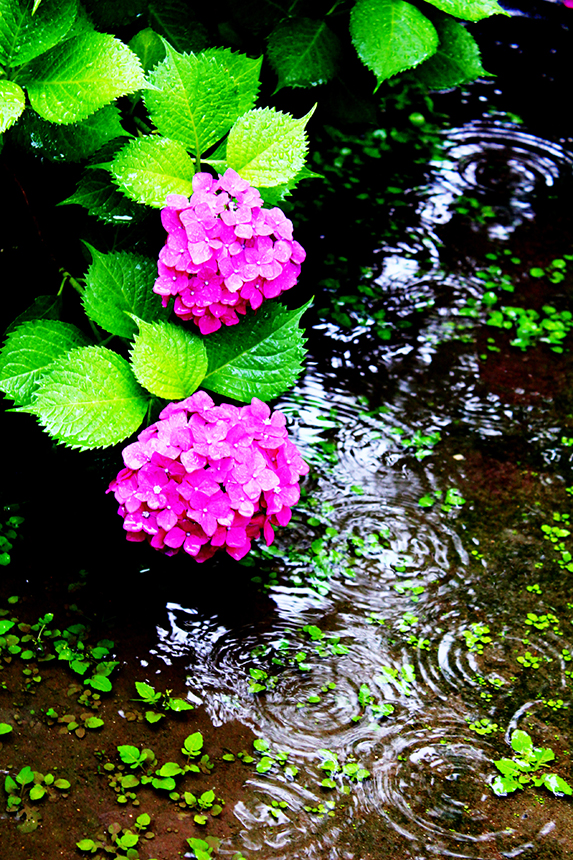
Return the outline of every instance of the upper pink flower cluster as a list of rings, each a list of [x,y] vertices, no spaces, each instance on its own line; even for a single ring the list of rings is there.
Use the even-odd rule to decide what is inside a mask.
[[[301,245],[292,239],[292,223],[279,208],[262,209],[263,202],[258,191],[230,168],[216,180],[209,173],[197,173],[192,180],[193,193],[189,200],[183,195],[168,194],[161,221],[169,235],[159,255],[158,276],[153,290],[162,296],[165,307],[171,295],[176,296],[174,308],[176,314],[184,320],[193,319],[204,335],[216,331],[223,325],[235,325],[238,321],[237,313],[245,314],[248,303],[255,311],[265,298],[273,298],[295,285],[306,254]]]
[[[124,467],[107,490],[114,492],[129,540],[138,541],[148,540],[153,547],[172,555],[182,548],[199,562],[210,558],[218,548],[225,548],[233,558],[240,559],[249,551],[252,539],[263,531],[268,546],[274,539],[273,525],[287,525],[291,516],[291,506],[299,500],[299,477],[308,472],[308,467],[288,437],[285,416],[279,411],[272,413],[268,406],[256,398],[241,408],[225,403],[219,406],[202,390],[183,401],[169,404],[160,414],[160,420],[140,433],[137,441],[123,450]]]

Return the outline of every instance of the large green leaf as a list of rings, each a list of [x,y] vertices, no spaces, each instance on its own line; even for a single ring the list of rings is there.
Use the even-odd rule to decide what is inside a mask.
[[[445,16],[434,22],[440,40],[437,52],[417,68],[415,72],[416,76],[431,90],[443,90],[470,82],[481,76],[489,76],[482,65],[479,47],[470,33],[459,23],[452,18]]]
[[[432,55],[438,47],[438,35],[432,23],[414,6],[404,0],[358,0],[352,10],[350,20],[350,30],[352,41],[362,62],[377,76],[379,83],[395,74],[418,65]]]
[[[110,140],[129,134],[121,127],[119,111],[115,105],[107,105],[81,122],[63,126],[42,119],[33,111],[29,109],[25,112],[15,131],[17,141],[29,151],[57,162],[76,162],[89,157]]]
[[[193,164],[184,147],[178,142],[154,136],[148,136],[131,141],[116,156],[111,167],[112,174],[116,182],[123,192],[134,201],[159,208],[164,207],[166,194],[174,193],[190,196],[192,192]]]
[[[134,253],[124,252],[101,253],[90,246],[93,261],[88,270],[86,278],[86,289],[83,295],[84,308],[88,316],[108,332],[122,337],[131,338],[138,328],[128,314],[133,314],[148,322],[164,316],[170,312],[162,307],[160,297],[151,290],[157,276],[157,263],[149,258]]]
[[[148,210],[129,199],[121,192],[113,182],[108,172],[104,170],[90,170],[84,172],[73,195],[62,201],[58,205],[78,204],[87,209],[89,214],[108,224],[121,225],[129,225],[141,221],[145,216]]]
[[[143,69],[146,73],[150,70],[165,58],[166,52],[164,44],[160,36],[152,28],[145,28],[137,33],[129,42],[128,46],[139,58]]]
[[[23,81],[27,87],[31,105],[43,118],[55,123],[68,124],[80,121],[120,96],[132,93],[147,86],[138,58],[127,46],[110,35],[88,31],[67,40],[30,64],[26,69]]]
[[[240,114],[238,97],[232,78],[213,56],[179,54],[167,44],[167,57],[149,75],[149,82],[158,89],[146,91],[144,98],[151,119],[163,135],[182,144],[198,157],[226,134]]]
[[[303,334],[298,322],[310,303],[289,312],[281,303],[267,302],[254,314],[250,314],[235,327],[225,327],[205,338],[208,361],[208,367],[202,386],[219,394],[247,402],[256,397],[265,400],[277,397],[293,385],[302,369],[302,360],[305,354]]]
[[[56,361],[42,379],[34,403],[27,409],[37,416],[40,422],[49,435],[66,445],[83,450],[114,445],[122,441],[136,431],[144,418],[148,405],[148,399],[135,378],[127,361],[114,352],[101,346],[91,346],[74,350],[69,355]]]
[[[207,355],[204,343],[201,337],[179,326],[164,322],[148,324],[139,319],[140,334],[135,339],[135,344],[131,354],[132,366],[136,377],[145,388],[156,396],[171,400],[185,399],[197,389],[204,377],[207,370]]]
[[[0,354],[0,389],[20,406],[29,403],[40,378],[54,361],[72,350],[89,342],[82,332],[73,325],[55,320],[35,320],[22,323],[9,334]]]
[[[471,21],[477,21],[495,14],[509,15],[510,13],[503,9],[496,0],[425,0],[446,13]]]
[[[203,52],[204,57],[216,59],[218,63],[232,79],[239,100],[238,111],[238,116],[253,108],[257,97],[260,85],[259,78],[263,57],[253,59],[242,53],[233,51],[228,48],[213,48]]]
[[[165,37],[170,44],[177,50],[181,52],[199,52],[209,44],[208,35],[205,26],[196,19],[188,4],[181,0],[158,0],[149,5],[149,22],[153,29]]]
[[[278,25],[268,37],[267,54],[270,63],[278,77],[277,90],[285,86],[298,87],[310,87],[326,83],[333,78],[336,72],[340,53],[340,43],[338,38],[327,25],[326,21],[307,18],[287,18]]]
[[[55,46],[63,37],[73,24],[77,11],[77,0],[45,0],[35,14],[29,0],[0,0],[0,64],[12,67],[26,63]]]
[[[5,80],[0,80],[0,134],[4,132],[13,125],[23,112],[25,107],[25,94],[21,87],[13,81]]]
[[[253,185],[266,187],[285,184],[295,177],[303,167],[308,146],[305,128],[314,111],[314,107],[306,116],[295,120],[290,114],[286,114],[269,107],[250,111],[239,118],[230,131],[226,149],[227,165],[237,171],[241,177]]]

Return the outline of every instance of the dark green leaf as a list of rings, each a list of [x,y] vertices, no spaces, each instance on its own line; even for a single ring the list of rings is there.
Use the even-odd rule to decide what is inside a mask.
[[[0,64],[8,66],[19,66],[32,60],[55,46],[72,26],[77,12],[77,0],[44,0],[40,9],[34,13],[28,0],[0,0]]]
[[[479,47],[470,33],[460,24],[450,17],[444,17],[434,22],[440,40],[437,52],[417,68],[415,74],[430,90],[443,90],[470,82],[481,76],[489,76],[482,65]]]
[[[132,141],[118,153],[111,167],[111,171],[117,184],[126,195],[137,202],[160,208],[164,207],[166,196],[171,193],[181,194],[190,197],[192,193],[193,164],[184,147],[178,142],[154,136],[147,136]]]
[[[116,27],[122,27],[134,20],[145,11],[146,0],[122,0],[118,3],[117,0],[83,0],[89,13],[94,19],[97,25],[103,29],[113,29]]]
[[[21,87],[14,82],[6,80],[0,80],[0,135],[11,127],[21,115],[25,107],[25,94]]]
[[[239,100],[233,80],[215,56],[180,54],[168,45],[166,58],[149,74],[149,81],[158,90],[148,90],[143,97],[152,120],[163,135],[182,144],[197,156],[202,154],[225,135],[240,115]]]
[[[446,13],[471,21],[477,21],[495,14],[500,14],[509,15],[510,13],[504,10],[496,0],[425,0],[434,6]]]
[[[143,219],[147,213],[144,207],[127,198],[112,181],[106,170],[87,170],[79,181],[76,190],[73,195],[57,205],[63,205],[76,204],[88,209],[89,214],[108,224],[121,225],[135,224]]]
[[[0,354],[0,390],[21,406],[29,403],[40,379],[54,361],[80,346],[84,346],[89,342],[81,331],[71,324],[53,320],[36,320],[23,323],[15,330],[9,334]]]
[[[327,25],[326,21],[307,18],[287,18],[274,29],[268,38],[267,55],[270,63],[278,77],[277,90],[285,86],[298,87],[309,87],[327,83],[336,73],[340,51],[340,43],[338,38]]]
[[[162,322],[148,324],[138,320],[140,332],[136,339],[131,355],[133,371],[139,382],[149,391],[156,396],[171,400],[183,399],[189,396],[197,389],[204,377],[207,370],[207,352],[202,338],[178,325]]]
[[[418,65],[432,55],[438,47],[438,35],[432,23],[414,6],[404,0],[358,0],[352,10],[350,20],[350,30],[352,41],[362,62],[377,76],[379,83],[400,72]]]
[[[86,289],[83,296],[84,309],[89,317],[110,333],[130,339],[137,330],[137,326],[127,314],[133,314],[148,322],[165,316],[170,312],[162,307],[160,297],[151,290],[157,276],[157,264],[152,260],[135,253],[123,252],[102,253],[90,247],[93,260],[88,270],[86,278]]]
[[[107,105],[83,121],[63,126],[42,119],[30,109],[25,112],[15,131],[16,140],[29,151],[39,156],[46,157],[55,162],[73,162],[80,161],[90,156],[111,139],[128,135],[121,126],[119,110],[113,105]]]
[[[138,57],[141,63],[143,69],[146,73],[150,70],[165,58],[166,52],[162,39],[152,28],[146,28],[135,35],[127,45]]]
[[[255,315],[251,313],[235,327],[221,329],[205,338],[208,361],[208,370],[202,385],[212,391],[244,401],[250,401],[253,396],[265,400],[277,397],[293,385],[302,369],[301,363],[305,353],[302,332],[299,326],[299,321],[310,302],[298,309],[290,311],[277,302],[266,302]]]
[[[62,43],[28,66],[23,80],[32,106],[43,118],[55,123],[66,124],[79,122],[116,98],[133,92],[146,86],[139,59],[128,47],[110,35],[93,32],[85,32]]]
[[[154,30],[163,35],[174,48],[181,52],[199,52],[209,44],[206,28],[194,16],[188,4],[181,0],[158,0],[149,5],[149,21]]]
[[[147,398],[137,382],[128,363],[116,353],[103,347],[94,346],[76,349],[67,356],[56,361],[47,374],[42,377],[35,401],[28,409],[36,415],[44,428],[52,437],[65,444],[82,450],[113,445],[125,439],[138,429],[147,409]]]
[[[291,196],[291,192],[296,188],[299,182],[305,179],[316,178],[324,178],[321,176],[311,171],[304,165],[299,172],[288,183],[271,187],[261,187],[258,189],[264,202],[267,207],[273,207],[278,205],[287,198]]]
[[[287,183],[295,177],[303,167],[308,146],[305,128],[314,111],[314,107],[304,118],[296,119],[273,108],[262,108],[249,111],[236,121],[229,134],[226,151],[227,165],[237,171],[241,177],[255,186],[273,186]]]
[[[62,302],[61,296],[51,295],[36,297],[31,305],[10,323],[4,334],[7,335],[16,329],[21,323],[32,320],[47,319],[59,319],[61,310]]]

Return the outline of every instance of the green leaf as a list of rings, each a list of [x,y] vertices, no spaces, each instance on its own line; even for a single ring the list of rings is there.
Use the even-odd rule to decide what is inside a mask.
[[[45,119],[60,124],[68,124],[80,121],[120,96],[132,93],[147,86],[138,58],[127,46],[110,35],[93,32],[84,32],[59,45],[29,65],[23,77],[32,107]]]
[[[137,430],[147,410],[147,398],[134,377],[129,364],[115,352],[100,346],[78,348],[67,356],[56,361],[47,375],[43,377],[33,405],[27,408],[36,415],[46,431],[54,438],[67,445],[82,450],[113,445],[125,439]]]
[[[157,771],[157,775],[163,777],[171,777],[183,773],[183,769],[175,762],[168,762],[163,765],[159,771]]]
[[[0,723],[0,735],[5,735],[10,733],[13,731],[13,727],[9,724],[5,723]]]
[[[151,711],[146,711],[145,716],[146,720],[151,724],[153,724],[160,721],[165,715]]]
[[[76,190],[73,195],[56,205],[64,205],[76,204],[88,209],[88,213],[103,222],[117,226],[134,224],[142,220],[148,212],[144,207],[127,198],[113,183],[107,171],[95,169],[86,171],[79,181]]]
[[[170,312],[162,307],[160,297],[152,291],[157,275],[157,265],[155,261],[135,253],[123,252],[102,253],[89,246],[93,260],[86,275],[86,287],[83,297],[84,309],[89,317],[110,333],[130,339],[138,328],[128,314],[133,314],[148,322],[167,315]]]
[[[33,770],[28,766],[24,766],[20,771],[16,777],[16,781],[21,785],[25,785],[33,783],[35,778]]]
[[[139,836],[127,830],[124,834],[117,839],[117,843],[122,849],[126,849],[132,847],[137,844],[139,840]]]
[[[45,795],[46,791],[45,787],[39,784],[37,784],[32,787],[30,791],[29,796],[32,801],[39,800]]]
[[[438,47],[438,35],[432,23],[414,6],[404,0],[358,0],[352,10],[350,18],[350,32],[353,43],[362,62],[377,76],[379,84],[386,79],[400,72],[418,65],[432,55]]]
[[[327,83],[336,74],[340,52],[340,43],[338,38],[327,25],[326,21],[303,18],[288,18],[281,22],[268,37],[267,54],[270,63],[278,78],[277,91],[285,86],[296,87],[309,87]]]
[[[86,728],[92,729],[96,729],[102,727],[105,721],[100,718],[91,716],[87,719],[84,724]]]
[[[180,52],[190,51],[199,52],[209,44],[206,27],[194,17],[189,5],[182,0],[162,0],[164,1],[149,4],[149,22],[153,29],[165,37],[172,46]]]
[[[180,712],[194,709],[194,706],[189,702],[183,699],[175,698],[169,698],[167,704],[170,709],[176,712]]]
[[[242,53],[233,51],[228,48],[214,48],[203,51],[202,56],[208,58],[215,58],[217,62],[231,78],[238,98],[238,117],[253,108],[256,101],[260,85],[259,79],[263,58],[253,59]]]
[[[117,749],[121,759],[123,762],[132,766],[139,764],[141,756],[138,748],[131,745],[119,745]]]
[[[507,794],[523,787],[515,780],[510,776],[501,776],[497,775],[491,783],[491,788],[497,796],[506,796]]]
[[[143,97],[152,120],[163,135],[182,144],[198,157],[225,135],[240,115],[238,96],[232,78],[214,56],[180,54],[167,44],[167,57],[149,74],[149,82],[158,90],[148,90]]]
[[[87,680],[83,683],[89,684],[93,688],[100,691],[106,692],[110,692],[112,689],[112,684],[106,676],[100,675],[95,675]]]
[[[230,131],[226,149],[227,165],[237,171],[241,177],[255,186],[273,186],[287,183],[295,177],[303,167],[308,147],[305,126],[314,112],[314,108],[304,117],[296,119],[273,108],[259,108],[248,112],[237,120]]]
[[[146,28],[135,35],[127,45],[138,57],[141,63],[143,69],[146,73],[164,59],[166,53],[163,41],[159,35],[151,28]]]
[[[148,684],[143,682],[135,682],[135,686],[138,693],[141,698],[147,702],[155,703],[161,697],[161,693],[156,693],[154,688]]]
[[[305,353],[302,332],[298,324],[303,313],[309,307],[310,301],[300,308],[289,311],[280,303],[266,302],[255,315],[250,313],[237,327],[221,329],[205,338],[208,361],[208,369],[202,385],[212,391],[247,402],[256,397],[265,400],[277,397],[293,385],[302,369],[301,363]]]
[[[544,775],[544,785],[555,794],[564,794],[569,795],[573,794],[573,789],[561,777],[555,774]]]
[[[437,52],[416,69],[416,77],[424,83],[430,90],[443,90],[470,82],[482,76],[490,76],[482,66],[479,48],[471,34],[460,24],[450,17],[444,17],[434,21],[440,40]]]
[[[25,94],[21,87],[13,81],[0,80],[0,134],[4,132],[13,125],[23,112],[25,107]]]
[[[160,208],[164,207],[166,196],[171,193],[181,194],[190,197],[192,193],[192,180],[194,173],[193,163],[182,145],[178,142],[155,136],[149,136],[130,141],[116,156],[111,167],[111,172],[117,184],[128,197],[137,202]]]
[[[29,151],[39,156],[44,156],[55,162],[77,162],[89,157],[110,140],[128,135],[121,126],[119,110],[113,105],[107,105],[83,121],[63,126],[44,120],[31,110],[26,111],[16,129],[16,141]]]
[[[156,777],[152,780],[152,784],[154,788],[159,789],[170,791],[174,790],[176,786],[176,783],[174,779],[169,777],[161,778]]]
[[[29,404],[40,379],[55,360],[67,355],[70,351],[87,344],[88,340],[79,329],[70,324],[54,320],[37,320],[24,323],[9,335],[0,354],[0,390],[20,405]]]
[[[4,619],[0,621],[0,636],[2,636],[11,629],[15,626],[15,622],[8,620]]]
[[[518,753],[525,753],[526,755],[532,752],[532,740],[527,732],[520,730],[516,730],[512,733],[511,740],[511,745],[514,751]]]
[[[80,850],[87,851],[95,851],[97,847],[97,843],[90,839],[83,839],[76,843],[76,845]]]
[[[77,11],[77,0],[45,0],[40,10],[35,13],[27,0],[0,0],[0,64],[12,67],[27,63],[55,46],[63,37],[73,24]]]
[[[503,9],[496,0],[425,0],[434,6],[446,13],[471,21],[478,21],[495,14],[509,15],[510,13]]]
[[[304,165],[292,180],[291,179],[288,183],[271,187],[261,187],[258,189],[264,202],[268,208],[280,205],[286,198],[291,196],[291,192],[295,189],[299,182],[305,179],[318,178],[323,178],[322,176],[311,171]]]
[[[181,751],[186,755],[197,755],[203,746],[204,740],[201,732],[196,732],[185,738],[184,745]]]
[[[37,296],[29,307],[13,320],[5,330],[5,334],[7,335],[16,329],[20,324],[31,320],[48,319],[59,319],[62,304],[62,300],[61,296],[51,295],[45,296]]]
[[[171,400],[183,399],[191,395],[198,387],[207,372],[207,352],[202,338],[180,326],[164,322],[148,324],[138,319],[140,333],[135,339],[135,343],[131,353],[132,368],[139,382],[149,391],[156,396]]]

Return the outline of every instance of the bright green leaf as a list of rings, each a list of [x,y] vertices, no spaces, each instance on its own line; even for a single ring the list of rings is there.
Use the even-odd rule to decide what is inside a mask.
[[[45,787],[39,784],[35,784],[31,789],[29,794],[30,800],[35,801],[41,799],[45,795],[46,791]]]
[[[40,10],[35,13],[27,0],[0,0],[0,64],[8,66],[19,66],[32,60],[55,46],[63,37],[73,24],[77,11],[77,0],[45,0]]]
[[[167,57],[149,75],[149,81],[157,90],[148,90],[143,97],[152,120],[163,135],[182,144],[197,156],[202,154],[226,134],[240,114],[238,97],[231,77],[213,56],[180,54],[167,45]]]
[[[123,849],[127,849],[132,847],[137,844],[139,840],[139,836],[128,830],[118,837],[117,842],[119,846]]]
[[[87,680],[83,683],[89,684],[93,688],[99,691],[106,692],[110,692],[112,689],[112,684],[106,676],[100,675],[95,675]]]
[[[107,171],[98,169],[86,171],[79,181],[75,193],[56,205],[66,205],[75,204],[80,205],[87,209],[89,214],[96,217],[103,222],[117,226],[134,224],[142,220],[148,212],[143,206],[127,198],[115,185]]]
[[[84,724],[86,728],[92,729],[96,729],[102,727],[105,721],[100,718],[91,716],[87,719]]]
[[[189,702],[183,699],[177,698],[169,698],[167,704],[170,709],[176,712],[180,712],[194,709],[194,706]]]
[[[305,353],[302,332],[299,326],[299,320],[310,303],[290,311],[277,302],[266,302],[255,315],[250,313],[237,327],[221,329],[205,338],[208,361],[208,370],[202,384],[205,388],[242,401],[250,401],[254,397],[265,400],[277,397],[293,385],[302,369],[301,363]]]
[[[250,111],[239,118],[233,126],[229,134],[226,151],[227,165],[237,171],[243,179],[255,186],[273,186],[287,183],[295,177],[303,167],[308,146],[305,128],[314,111],[314,107],[304,118],[296,119],[273,108],[261,108]]]
[[[76,843],[76,845],[80,850],[87,851],[93,851],[97,849],[97,844],[93,840],[89,839],[83,839]]]
[[[183,773],[183,769],[175,762],[168,762],[163,765],[159,771],[157,771],[157,775],[161,777],[172,777]]]
[[[4,132],[13,125],[23,112],[25,107],[25,94],[21,87],[13,81],[5,80],[0,80],[0,134]]]
[[[161,697],[161,693],[156,693],[154,688],[148,684],[143,682],[135,682],[135,686],[138,693],[141,698],[148,702],[154,703]]]
[[[10,630],[15,626],[15,622],[3,618],[0,622],[0,636],[2,636]]]
[[[137,765],[140,761],[141,756],[138,748],[131,745],[119,745],[117,749],[121,759],[125,763],[133,766]]]
[[[0,354],[0,390],[20,405],[29,403],[40,379],[54,361],[66,355],[73,350],[88,343],[88,339],[74,325],[54,320],[37,320],[24,323],[9,335]]]
[[[327,83],[336,73],[340,51],[340,43],[338,38],[327,25],[325,20],[317,20],[304,17],[284,19],[268,36],[267,55],[270,63],[278,77],[277,90],[285,86],[298,87],[309,87]]]
[[[175,790],[176,784],[174,779],[169,777],[161,778],[156,777],[152,780],[152,784],[154,788],[169,791]]]
[[[160,297],[152,291],[157,275],[157,263],[149,258],[134,253],[124,252],[101,253],[90,246],[90,250],[93,259],[86,276],[86,287],[83,297],[84,309],[89,317],[110,333],[130,339],[137,330],[137,326],[127,314],[133,314],[148,322],[167,315],[169,310],[162,308]]]
[[[10,733],[13,731],[13,727],[9,724],[5,723],[0,723],[0,735],[5,735]]]
[[[358,0],[352,10],[350,18],[350,30],[352,41],[362,62],[377,76],[379,83],[400,72],[418,65],[432,55],[438,47],[438,35],[432,23],[414,6],[404,0]]]
[[[202,56],[208,58],[215,58],[217,62],[231,78],[238,98],[238,117],[254,107],[260,86],[259,77],[263,58],[253,59],[242,53],[233,51],[228,48],[214,48],[203,51]]]
[[[203,746],[204,740],[201,732],[195,732],[186,738],[184,742],[184,746],[181,751],[186,755],[197,755]]]
[[[16,141],[32,153],[49,159],[56,162],[73,162],[80,161],[90,156],[110,140],[127,135],[120,123],[120,113],[115,105],[107,105],[83,121],[63,126],[42,119],[32,110],[26,110],[16,130]]]
[[[197,388],[207,372],[207,354],[204,341],[197,335],[177,325],[164,322],[149,324],[138,320],[140,332],[136,339],[131,355],[133,371],[139,382],[149,391],[156,396],[171,400],[179,400],[190,396]]]
[[[83,450],[117,444],[135,432],[141,423],[147,409],[147,398],[137,382],[128,363],[116,353],[103,347],[93,346],[75,350],[67,356],[56,361],[47,374],[41,379],[35,402],[27,409],[36,415],[44,428],[52,437],[65,444]]]
[[[573,794],[573,789],[561,777],[555,774],[544,775],[544,785],[555,794],[562,794],[569,795]]]
[[[173,193],[180,194],[190,197],[192,193],[193,164],[184,147],[178,142],[154,136],[147,136],[131,141],[118,153],[111,167],[112,174],[116,182],[123,192],[134,201],[158,208],[164,207],[166,195]]]
[[[151,711],[146,711],[145,716],[146,720],[151,724],[157,723],[162,719],[164,715],[162,714]]]
[[[165,58],[166,51],[161,37],[151,28],[146,28],[135,35],[127,45],[138,57],[145,72],[149,71]]]
[[[503,9],[496,0],[425,0],[434,6],[446,13],[471,21],[478,21],[495,14],[502,14],[507,15],[511,14]]]
[[[32,107],[45,119],[55,123],[68,124],[80,121],[120,96],[132,93],[146,86],[139,59],[127,46],[110,35],[93,32],[85,32],[62,43],[29,65],[23,78]]]
[[[440,40],[437,52],[416,69],[416,77],[424,83],[430,90],[443,90],[470,82],[482,76],[490,76],[482,66],[479,48],[472,35],[460,24],[450,17],[445,17],[433,22]]]
[[[511,740],[511,746],[515,752],[529,754],[532,750],[532,740],[528,733],[522,730],[516,730],[512,733]]]
[[[199,52],[209,44],[207,31],[202,23],[195,18],[189,5],[182,0],[161,0],[161,2],[149,4],[149,21],[154,30],[163,35],[174,48],[181,52]]]
[[[16,777],[17,782],[21,785],[25,785],[33,783],[35,778],[33,770],[28,766],[24,766],[20,771]]]

